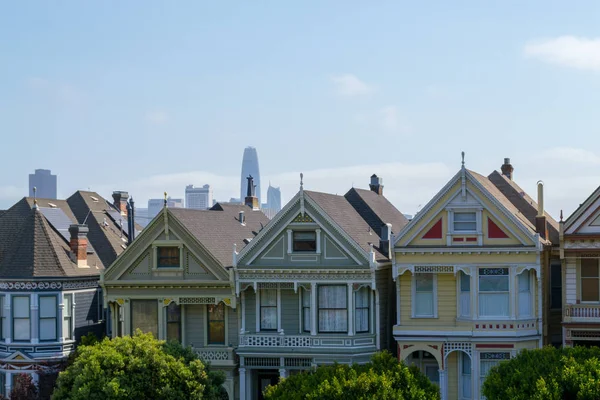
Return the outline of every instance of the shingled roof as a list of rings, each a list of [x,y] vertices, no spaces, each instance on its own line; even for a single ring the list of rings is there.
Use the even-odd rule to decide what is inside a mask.
[[[346,199],[377,234],[381,235],[381,226],[387,223],[392,224],[392,233],[399,233],[405,225],[408,224],[408,219],[385,197],[370,190],[355,188],[351,188],[344,196]]]
[[[170,208],[169,213],[176,217],[179,222],[216,258],[223,267],[230,267],[233,263],[233,245],[236,244],[238,252],[248,244],[269,221],[266,215],[261,210],[253,210],[248,206],[240,204],[232,204],[218,203],[208,210],[199,210],[179,208]],[[242,226],[239,220],[239,211],[244,211],[245,222]]]

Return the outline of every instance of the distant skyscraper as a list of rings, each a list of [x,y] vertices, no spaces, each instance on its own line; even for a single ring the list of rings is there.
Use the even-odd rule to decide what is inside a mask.
[[[254,179],[254,183],[256,187],[255,193],[260,205],[261,197],[260,175],[258,158],[256,149],[253,147],[248,147],[244,149],[241,173],[240,198],[242,202],[247,195],[247,187],[248,183],[247,178],[250,174]]]
[[[280,188],[278,188],[274,187],[269,184],[269,186],[267,192],[267,207],[273,210],[278,213],[281,209],[281,193]]]
[[[148,202],[148,210],[147,215],[150,220],[154,218],[161,211],[164,206],[164,199],[149,199]],[[183,208],[184,206],[183,199],[174,199],[168,196],[167,201],[167,207],[174,208]]]
[[[194,185],[190,185],[186,186],[185,193],[185,207],[192,209],[207,209],[213,206],[213,189],[207,184],[201,187],[194,187]]]
[[[36,187],[36,197],[40,198],[57,199],[57,175],[52,175],[50,170],[40,169],[36,169],[34,174],[29,174],[29,196],[32,197],[34,196],[33,187]]]

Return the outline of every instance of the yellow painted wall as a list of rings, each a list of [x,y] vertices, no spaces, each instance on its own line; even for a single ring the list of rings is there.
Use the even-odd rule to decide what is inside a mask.
[[[537,340],[530,340],[532,341],[515,342],[515,348],[516,350],[529,349],[535,349],[539,347],[539,341]]]
[[[456,302],[456,281],[453,274],[437,274],[437,298],[438,318],[412,318],[412,291],[411,287],[412,277],[411,273],[407,272],[399,277],[400,281],[401,322],[403,327],[409,326],[428,327],[429,330],[432,327],[440,328],[444,326],[456,326],[457,303]]]
[[[448,355],[445,367],[447,371],[448,386],[448,400],[454,400],[458,399],[458,373],[459,369],[458,356],[458,352],[454,351]]]
[[[517,254],[497,254],[493,252],[487,255],[487,251],[482,251],[479,255],[479,249],[475,248],[471,249],[465,249],[465,252],[471,252],[471,254],[427,254],[418,254],[416,249],[414,254],[406,254],[396,253],[396,262],[400,264],[407,264],[424,265],[428,264],[445,265],[468,264],[484,266],[486,264],[518,264],[520,263],[535,264],[537,260],[537,256],[533,250],[528,254],[521,253]]]
[[[482,215],[482,220],[483,242],[484,246],[498,246],[517,245],[521,245],[521,242],[517,239],[514,236],[504,225],[504,222],[500,222],[490,214],[487,210],[483,210]],[[509,236],[509,238],[503,239],[492,239],[488,238],[488,217],[500,228]]]

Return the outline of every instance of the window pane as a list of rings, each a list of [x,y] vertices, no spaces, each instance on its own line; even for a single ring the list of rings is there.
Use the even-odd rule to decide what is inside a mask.
[[[14,318],[13,321],[13,326],[14,340],[30,340],[30,319],[18,319]]]
[[[466,375],[470,375],[471,373],[471,361],[470,357],[466,354],[463,353],[462,356],[462,373]]]
[[[40,340],[56,340],[57,327],[56,318],[48,318],[40,320]]]
[[[68,294],[70,295],[64,295],[63,304],[64,304],[63,315],[65,317],[70,317],[72,312],[72,295]]]
[[[140,329],[145,333],[152,333],[154,337],[158,337],[158,304],[156,300],[131,300],[132,322],[132,333],[134,333],[136,329]]]
[[[277,289],[261,289],[260,292],[260,305],[263,306],[277,306]]]
[[[509,292],[509,281],[508,276],[479,276],[479,288],[480,292]]]
[[[476,220],[476,213],[474,212],[455,212],[454,215],[454,221],[457,222],[475,222]]]
[[[509,315],[509,297],[508,293],[479,293],[479,316],[498,317],[505,317]]]
[[[72,332],[71,326],[71,322],[70,318],[64,318],[63,321],[63,335],[66,340],[71,339],[71,330]]]
[[[415,316],[434,316],[433,293],[429,292],[430,293],[416,293],[415,304]]]
[[[582,297],[582,301],[600,301],[599,294],[599,278],[582,278],[581,281]]]
[[[316,252],[316,232],[312,231],[298,231],[293,233],[293,251],[305,251]]]
[[[167,322],[179,322],[181,319],[181,307],[174,302],[171,302],[167,308]]]
[[[42,296],[39,298],[40,306],[40,318],[51,318],[56,317],[57,313],[57,309],[56,298],[55,296]]]
[[[416,291],[419,292],[432,292],[433,290],[433,274],[415,274]]]
[[[461,291],[464,292],[469,292],[470,290],[470,285],[471,277],[463,272],[461,270],[460,275],[460,281]]]
[[[311,322],[310,317],[311,313],[310,312],[310,308],[304,307],[303,310],[303,330],[306,331],[310,331],[311,329]]]
[[[344,310],[319,310],[319,332],[347,332],[347,310],[343,309]]]
[[[524,271],[526,272],[521,273],[518,277],[519,292],[530,292],[530,275],[529,271]]]
[[[178,342],[181,341],[180,331],[180,327],[179,322],[171,322],[167,324],[167,340],[169,341],[173,340]]]
[[[464,317],[470,316],[471,312],[470,311],[471,303],[470,292],[461,292],[460,297],[460,315]]]
[[[12,299],[13,316],[16,318],[29,318],[30,307],[29,304],[29,296],[14,296]]]
[[[318,302],[319,308],[341,308],[345,309],[347,306],[347,286],[338,286],[318,286]]]
[[[297,232],[293,232],[293,236],[294,240],[316,240],[316,232],[308,231],[307,232],[301,231],[295,231]]]
[[[476,229],[476,223],[474,222],[454,222],[454,230],[457,231],[475,231]]]
[[[215,321],[224,321],[225,317],[224,316],[225,311],[224,304],[222,303],[217,304],[219,305],[209,305],[208,308],[208,317],[210,322]]]
[[[524,292],[519,292],[518,303],[519,301],[519,316],[523,317],[527,317],[531,316],[531,293],[528,291],[522,291]]]
[[[581,262],[581,276],[584,277],[598,277],[598,260],[596,259],[582,259]]]
[[[261,307],[261,329],[270,330],[277,330],[277,311],[276,307]]]
[[[302,294],[302,305],[305,307],[310,307],[311,302],[311,298],[310,291],[303,289]]]
[[[180,265],[179,254],[180,256],[180,249],[177,247],[170,246],[168,247],[158,247],[157,251],[158,257],[157,267],[161,268],[178,268]]]
[[[355,307],[359,308],[362,307],[368,307],[369,305],[369,289],[365,287],[363,287],[355,293]]]

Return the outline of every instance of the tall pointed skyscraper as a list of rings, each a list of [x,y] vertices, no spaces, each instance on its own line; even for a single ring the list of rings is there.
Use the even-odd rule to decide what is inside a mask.
[[[241,202],[246,197],[247,187],[247,179],[250,175],[253,177],[254,181],[256,197],[258,197],[258,203],[261,204],[261,194],[260,177],[258,157],[256,149],[253,147],[248,147],[244,149],[241,173],[240,188],[240,196]]]

